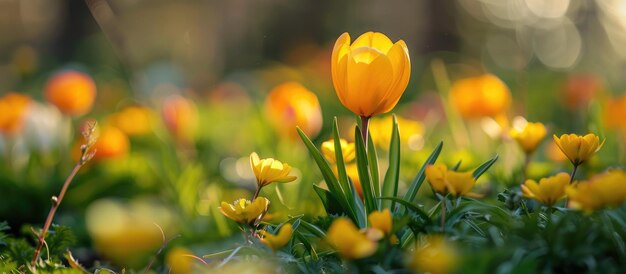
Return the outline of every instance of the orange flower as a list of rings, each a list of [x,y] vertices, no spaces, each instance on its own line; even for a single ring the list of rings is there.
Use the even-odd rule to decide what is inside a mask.
[[[316,136],[320,131],[322,124],[322,117],[320,105],[316,95],[300,84],[296,82],[288,82],[277,86],[270,91],[265,101],[265,111],[271,123],[279,133],[294,139],[298,137],[296,127],[298,127],[310,137]]]
[[[167,128],[177,141],[185,143],[189,143],[193,140],[197,128],[198,118],[197,110],[195,104],[191,101],[179,95],[173,95],[163,100],[162,111],[162,117]]]
[[[93,146],[91,151],[95,151],[94,160],[108,159],[112,159],[117,158],[124,156],[128,153],[130,145],[129,139],[122,131],[115,127],[111,126],[107,126],[102,128],[98,134],[97,140]]]
[[[506,111],[511,102],[511,95],[507,86],[498,78],[491,74],[485,74],[480,76],[468,78],[456,81],[453,85],[450,92],[450,99],[451,103],[464,118],[470,118],[493,117]]]
[[[607,101],[603,108],[603,119],[605,124],[607,128],[614,128],[621,129],[622,132],[626,132],[626,119],[622,118],[626,116],[626,94],[621,97],[617,98],[612,98]]]
[[[45,85],[45,96],[48,101],[56,106],[65,114],[73,116],[77,116],[82,115],[90,111],[95,100],[96,94],[96,85],[92,78],[88,75],[81,72],[69,70],[58,73],[51,77]]]
[[[577,166],[588,160],[592,156],[604,145],[604,141],[600,144],[599,137],[594,134],[590,133],[588,135],[582,136],[574,134],[564,134],[557,138],[557,136],[553,134],[553,138],[555,142],[561,150],[570,160],[573,165]]]
[[[603,88],[603,85],[599,78],[594,75],[572,75],[565,82],[562,90],[563,102],[566,107],[573,110],[585,107],[593,98],[597,92]]]
[[[541,179],[538,183],[535,180],[529,179],[521,186],[522,192],[524,197],[536,200],[548,206],[553,206],[557,201],[565,196],[565,189],[568,184],[569,186],[570,176],[566,173],[559,173],[557,175]]]
[[[14,134],[21,130],[26,111],[32,100],[28,96],[16,93],[9,93],[4,96],[0,98],[0,133]]]
[[[620,170],[611,170],[607,172],[593,177],[589,181],[585,181],[566,187],[566,193],[570,199],[568,207],[582,210],[588,213],[598,210],[605,207],[617,207],[622,205],[626,199],[626,184],[623,183],[626,181],[626,171]]]

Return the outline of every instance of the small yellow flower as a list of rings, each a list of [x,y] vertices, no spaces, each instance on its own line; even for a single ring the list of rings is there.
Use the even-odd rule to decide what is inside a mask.
[[[446,166],[442,164],[436,164],[426,166],[426,176],[433,189],[437,192],[443,195],[449,193],[456,197],[468,195],[475,183],[475,180],[471,172],[459,172],[448,170]]]
[[[82,115],[90,111],[96,98],[96,85],[93,79],[88,75],[81,72],[69,70],[58,73],[52,76],[47,82],[44,89],[46,99],[64,113],[73,116],[77,116]]]
[[[564,134],[557,138],[557,136],[553,134],[553,138],[555,142],[561,150],[567,157],[573,165],[577,166],[588,160],[596,152],[602,147],[603,143],[600,144],[599,137],[591,133],[584,136],[573,134]]]
[[[0,133],[14,134],[20,131],[22,127],[24,119],[28,108],[31,103],[30,97],[17,93],[12,92],[5,95],[0,98]]]
[[[389,209],[385,209],[382,211],[374,211],[368,215],[368,219],[370,226],[365,232],[366,237],[373,241],[377,241],[385,237],[390,235],[392,231],[392,217],[391,213]]]
[[[355,159],[355,144],[349,142],[342,138],[341,137],[340,142],[344,163],[348,163]],[[334,140],[331,139],[322,143],[321,151],[327,160],[332,164],[336,164],[335,149]]]
[[[341,256],[346,259],[358,259],[367,257],[373,254],[377,249],[377,243],[370,240],[358,230],[356,226],[347,218],[339,218],[334,220],[327,232],[327,242],[334,247],[335,247]]]
[[[222,202],[219,208],[223,215],[241,224],[255,225],[259,221],[260,221],[267,212],[269,208],[270,202],[267,198],[263,197],[258,197],[253,201],[248,200],[243,198],[236,200],[233,204],[229,204],[225,202]]]
[[[250,161],[251,167],[255,175],[259,189],[274,182],[281,183],[285,183],[293,181],[298,177],[294,176],[290,176],[291,166],[284,164],[279,161],[272,158],[260,159],[257,153],[253,152],[250,156]]]
[[[270,122],[279,133],[294,139],[299,138],[295,127],[299,127],[307,136],[316,136],[322,128],[322,116],[320,104],[316,95],[305,87],[296,82],[286,82],[272,89],[265,100],[265,111],[268,116]]]
[[[291,224],[287,223],[281,227],[276,235],[271,234],[266,231],[261,231],[260,233],[262,237],[260,241],[265,244],[269,247],[274,251],[278,250],[287,244],[292,237],[293,229]]]
[[[521,186],[522,192],[524,197],[536,200],[548,206],[554,205],[557,201],[565,196],[565,189],[568,185],[571,177],[566,173],[559,173],[558,175],[540,179],[539,184],[534,180],[529,179]]]
[[[620,170],[612,170],[593,177],[588,181],[581,182],[567,187],[566,192],[570,200],[568,207],[584,210],[584,211],[589,213],[605,207],[616,207],[621,205],[626,199],[626,175],[626,171]]]
[[[480,76],[467,78],[456,81],[451,88],[450,93],[450,100],[452,104],[461,115],[465,118],[471,118],[494,117],[505,112],[511,102],[511,95],[507,86],[497,77],[491,74],[485,74]]]
[[[458,255],[454,247],[449,242],[448,244],[443,236],[428,236],[420,246],[413,254],[409,264],[410,268],[417,272],[421,273],[444,274],[451,273],[455,271],[459,260]]]
[[[541,142],[545,137],[547,133],[545,126],[541,123],[527,123],[523,128],[519,129],[515,128],[510,130],[510,136],[519,144],[522,149],[526,154],[530,154],[535,151]]]
[[[342,34],[335,43],[332,54],[331,69],[333,84],[337,95],[342,104],[352,112],[363,117],[367,117],[388,112],[395,106],[407,87],[409,80],[411,68],[408,49],[404,41],[400,40],[394,44],[388,37],[381,33],[375,32],[368,32],[359,36],[351,45],[351,39],[348,33]]]

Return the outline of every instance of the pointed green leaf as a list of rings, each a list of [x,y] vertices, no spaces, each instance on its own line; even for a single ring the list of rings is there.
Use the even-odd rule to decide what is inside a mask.
[[[434,164],[438,157],[442,149],[443,141],[441,141],[436,147],[430,155],[422,166],[417,174],[413,180],[407,192],[404,197],[404,200],[411,202],[413,201],[422,184],[425,179],[425,170],[428,165]]]
[[[383,197],[396,197],[397,193],[399,180],[400,158],[400,146],[399,131],[398,126],[397,119],[395,115],[393,115],[393,123],[392,132],[389,150],[389,165],[387,169],[383,183],[383,187],[382,194]],[[391,210],[394,208],[394,200],[382,200],[382,208],[387,208]]]
[[[379,199],[387,200],[391,200],[397,202],[402,205],[409,210],[417,214],[418,215],[428,223],[431,223],[432,221],[426,212],[425,213],[422,209],[415,205],[407,201],[400,198],[394,197],[382,197]]]
[[[314,190],[320,198],[325,209],[328,215],[329,214],[344,214],[345,212],[341,206],[342,205],[338,202],[336,197],[330,192],[329,191],[319,187],[320,186],[313,185]]]
[[[353,187],[348,179],[346,171],[340,139],[338,127],[337,123],[337,119],[338,118],[334,117],[333,124],[333,140],[335,152],[336,165],[339,183],[343,192],[344,196],[349,203],[347,203],[351,206],[351,210],[354,210],[354,205],[352,202],[354,199],[353,194],[351,190]]]
[[[356,155],[358,171],[360,180],[366,208],[366,212],[371,212],[377,210],[377,203],[373,195],[372,181],[371,180],[367,155],[362,134],[360,129],[357,125],[355,128],[355,139]]]
[[[368,159],[370,167],[370,172],[374,188],[374,193],[375,197],[380,197],[381,193],[379,177],[379,169],[377,153],[371,134],[372,133],[368,133],[368,145],[367,149],[368,155]]]
[[[476,181],[484,172],[486,172],[498,159],[499,157],[500,156],[496,154],[493,158],[480,165],[480,166],[474,170],[473,175]]]

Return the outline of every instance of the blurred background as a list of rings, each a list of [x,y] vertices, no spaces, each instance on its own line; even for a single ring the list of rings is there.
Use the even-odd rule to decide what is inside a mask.
[[[444,139],[443,160],[452,165],[462,160],[461,169],[472,169],[497,153],[502,159],[480,186],[484,193],[494,193],[519,181],[523,154],[509,138],[508,130],[529,121],[546,123],[550,134],[594,132],[607,140],[602,151],[583,171],[589,175],[616,164],[625,165],[626,91],[626,2],[617,0],[593,1],[552,0],[342,1],[233,0],[229,1],[103,0],[0,0],[0,220],[7,220],[13,234],[28,233],[30,225],[41,226],[48,211],[51,195],[56,195],[78,156],[80,129],[87,120],[98,120],[101,129],[96,158],[84,167],[73,183],[54,222],[71,227],[76,235],[75,256],[88,265],[101,260],[115,267],[142,267],[162,243],[158,223],[174,246],[184,246],[199,255],[221,250],[240,240],[236,226],[219,213],[218,203],[252,195],[255,185],[247,157],[255,150],[263,158],[274,157],[293,166],[297,182],[266,188],[263,194],[272,198],[276,221],[301,213],[312,218],[324,212],[311,186],[322,181],[294,129],[299,125],[317,145],[329,139],[332,118],[338,116],[344,138],[351,140],[356,119],[336,98],[330,74],[330,57],[334,41],[345,31],[354,39],[366,31],[380,31],[395,41],[403,39],[409,47],[412,65],[411,82],[394,112],[399,115],[403,150],[402,179],[409,181],[435,145]],[[537,177],[563,169],[563,156],[548,139],[536,154],[528,176]],[[371,131],[384,166],[391,125],[390,115],[373,119]],[[480,79],[470,83],[461,79]]]

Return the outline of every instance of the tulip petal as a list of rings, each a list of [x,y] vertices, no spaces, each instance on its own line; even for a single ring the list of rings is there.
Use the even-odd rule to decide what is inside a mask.
[[[346,107],[356,114],[367,117],[378,114],[376,107],[392,84],[393,80],[391,63],[386,55],[378,55],[370,64],[360,63],[356,61],[359,55],[372,55],[377,53],[374,49],[368,48],[360,48],[351,52],[348,59],[347,70],[348,74],[346,95],[347,103]]]
[[[393,45],[392,41],[385,35],[381,33],[377,32],[366,32],[357,38],[354,42],[351,47],[352,50],[356,49],[360,47],[367,47],[374,48],[383,53],[386,54]]]

